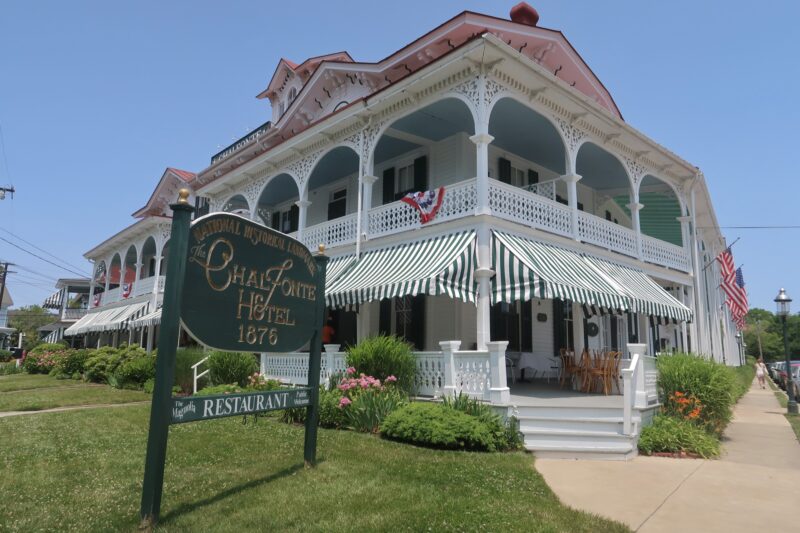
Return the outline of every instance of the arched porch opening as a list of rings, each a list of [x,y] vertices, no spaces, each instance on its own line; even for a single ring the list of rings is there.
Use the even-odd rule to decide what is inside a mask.
[[[168,264],[167,260],[169,253],[169,247],[170,241],[169,239],[163,244],[160,256],[160,260],[159,275],[164,277],[166,274],[166,265]]]
[[[109,290],[112,290],[120,286],[121,281],[122,263],[121,257],[119,253],[115,253],[110,264],[110,268],[108,274],[109,277],[108,282]]]
[[[639,202],[644,206],[640,213],[640,224],[642,234],[683,247],[681,224],[678,218],[683,215],[680,202],[673,188],[667,183],[649,174],[644,177],[639,185]]]
[[[469,138],[475,131],[473,115],[468,106],[460,98],[446,97],[396,120],[383,131],[374,149],[372,156],[373,174],[379,178],[372,190],[371,205],[380,205],[394,202],[409,192],[429,190],[455,183],[475,176],[475,148]]]
[[[250,217],[250,208],[248,202],[244,196],[238,193],[226,201],[222,208],[222,211],[241,215],[246,217]]]
[[[150,235],[145,241],[142,248],[141,256],[140,275],[140,279],[151,277],[155,275],[156,257],[156,246],[155,239]]]
[[[489,162],[490,176],[500,181],[537,192],[548,189],[547,195],[556,200],[556,195],[566,197],[567,193],[564,184],[557,181],[566,171],[566,148],[559,133],[553,124],[545,117],[529,107],[510,97],[504,97],[496,102],[491,111],[488,132],[494,138],[489,146]],[[549,188],[555,186],[553,194],[549,193]],[[538,185],[553,182],[551,186]]]
[[[125,255],[120,279],[120,283],[122,286],[122,293],[123,299],[132,296],[133,284],[136,278],[136,271],[138,258],[138,254],[135,245],[130,245],[127,250]]]
[[[633,230],[634,224],[629,204],[633,201],[633,191],[628,173],[618,158],[592,142],[587,142],[580,146],[576,158],[576,173],[581,176],[578,186],[578,209]]]
[[[256,212],[261,222],[269,227],[288,234],[297,230],[298,224],[298,207],[296,203],[299,198],[299,191],[295,180],[286,172],[270,178],[260,195],[257,204]]]
[[[358,179],[359,157],[355,150],[349,146],[337,146],[328,152],[318,160],[308,179],[302,199],[311,203],[307,206],[305,226],[311,226],[342,217],[356,212],[358,205]]]

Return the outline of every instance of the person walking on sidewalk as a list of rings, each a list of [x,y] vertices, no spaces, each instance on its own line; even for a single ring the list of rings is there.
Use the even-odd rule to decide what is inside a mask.
[[[760,385],[762,389],[766,388],[765,384],[766,368],[765,363],[764,365],[763,359],[759,358],[755,366],[756,376]]]

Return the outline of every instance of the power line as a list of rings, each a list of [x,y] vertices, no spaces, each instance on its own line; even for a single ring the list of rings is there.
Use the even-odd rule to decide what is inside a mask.
[[[58,279],[51,276],[34,270],[19,264],[14,265],[20,269],[24,271],[41,277],[54,282]]]
[[[712,226],[698,226],[698,229],[763,229],[800,229],[800,225],[774,225],[772,226],[718,226],[720,227]]]
[[[76,269],[81,270],[82,267],[77,266],[70,263],[62,259],[30,242],[19,236],[4,228],[0,227],[0,230],[25,243],[39,251],[40,251],[66,265]]]
[[[81,277],[86,277],[87,274],[74,271],[51,261],[20,246],[8,240],[3,237],[0,237],[0,241],[1,240],[11,245],[20,250],[56,267]]]

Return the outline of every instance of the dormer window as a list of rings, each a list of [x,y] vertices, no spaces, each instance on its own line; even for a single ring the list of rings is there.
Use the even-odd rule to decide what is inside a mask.
[[[280,102],[279,111],[279,116],[281,116],[282,117],[285,112],[286,108],[286,103],[283,101]]]
[[[297,92],[297,88],[293,87],[289,90],[287,103],[290,105],[294,100],[296,98]]]

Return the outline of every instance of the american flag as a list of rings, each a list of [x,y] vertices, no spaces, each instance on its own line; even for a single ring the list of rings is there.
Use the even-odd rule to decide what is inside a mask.
[[[748,310],[748,304],[746,291],[741,268],[735,268],[735,264],[730,249],[725,249],[717,258],[720,264],[720,271],[722,278],[721,286],[727,297],[726,302],[731,312],[732,317],[737,326],[740,330],[744,328],[745,322],[744,318]]]

